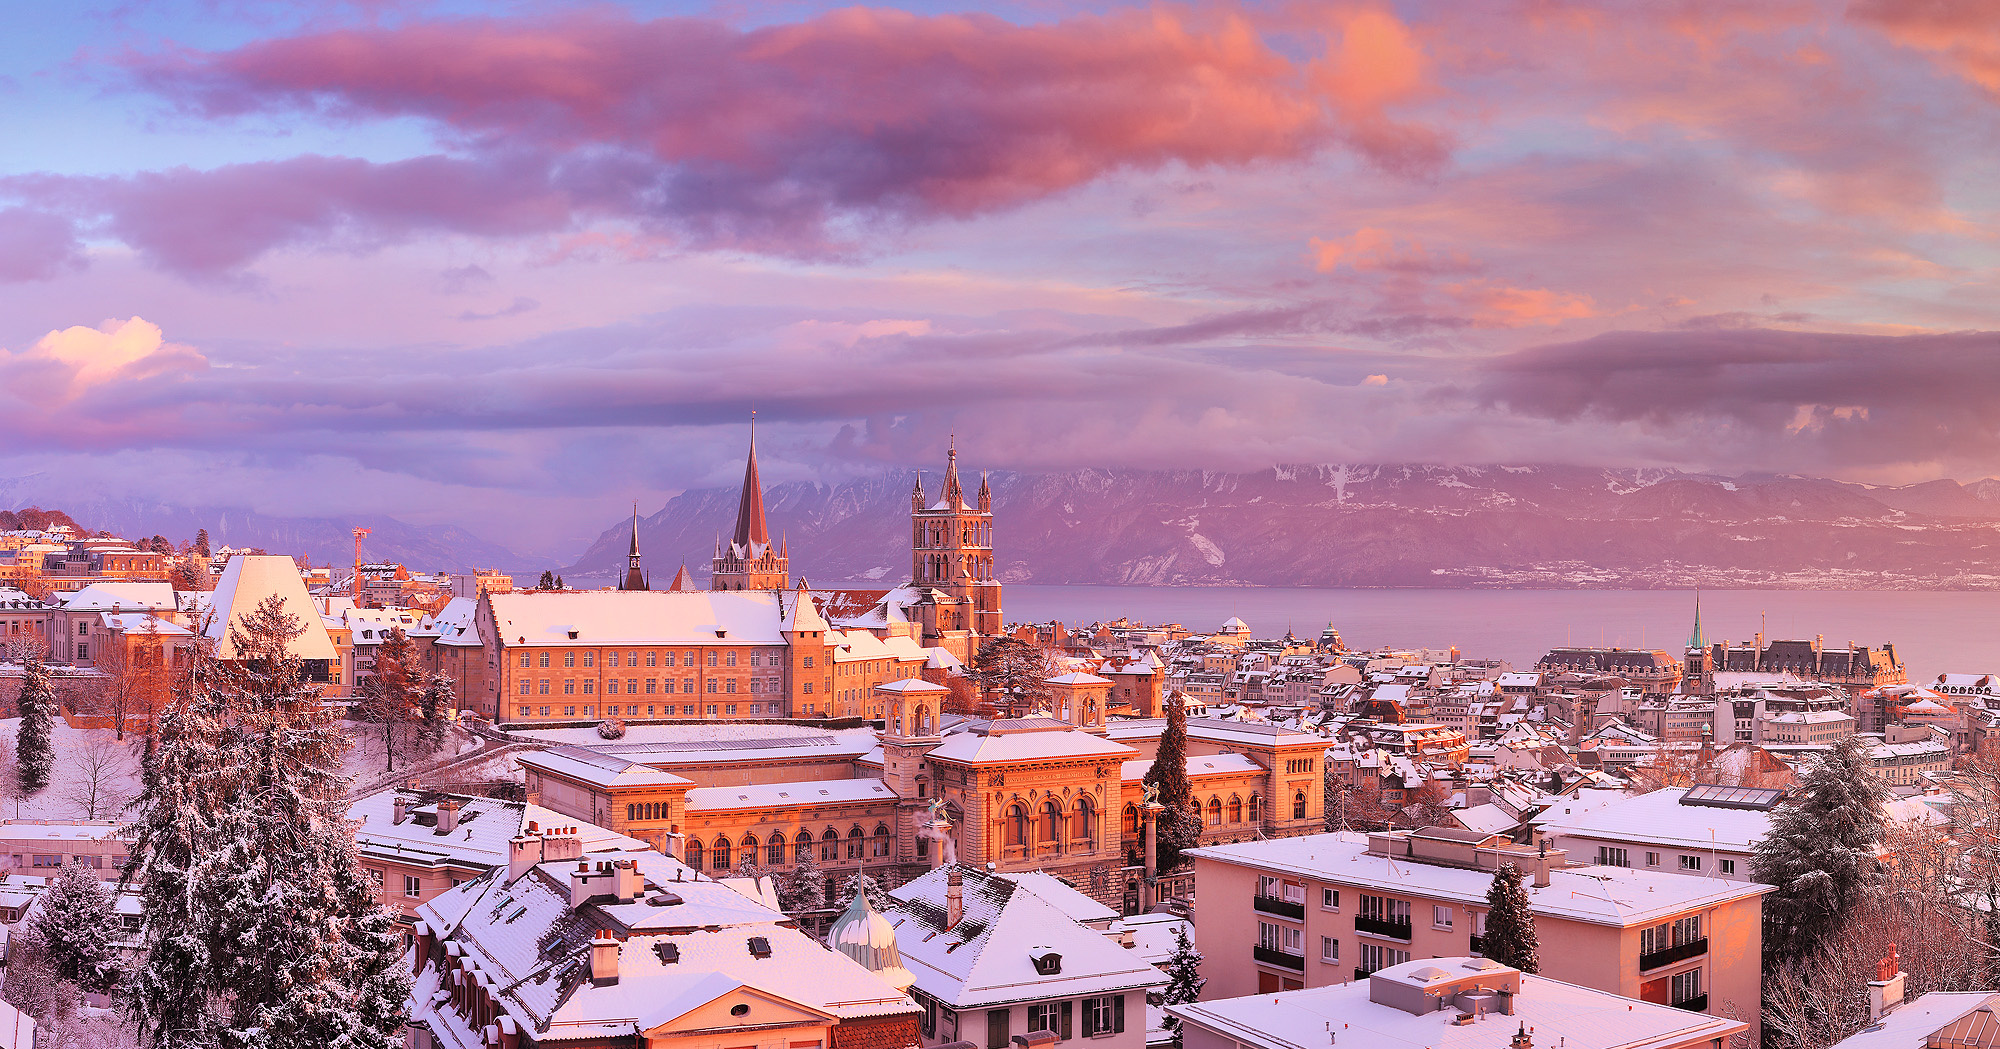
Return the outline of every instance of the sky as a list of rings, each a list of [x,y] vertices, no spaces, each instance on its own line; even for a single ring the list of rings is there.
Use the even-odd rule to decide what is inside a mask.
[[[1125,3],[1049,0],[989,4],[296,2],[15,2],[0,42],[0,472],[52,501],[103,495],[289,514],[376,514],[459,526],[522,551],[572,552],[637,499],[649,512],[679,489],[736,482],[754,409],[764,478],[826,481],[939,461],[952,438],[972,467],[1031,471],[1100,467],[1248,470],[1299,462],[1569,463],[1810,474],[1889,484],[2000,473],[2000,7],[1985,0]]]

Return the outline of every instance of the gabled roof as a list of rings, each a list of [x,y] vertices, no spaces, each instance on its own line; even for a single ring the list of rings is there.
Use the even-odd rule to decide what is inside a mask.
[[[231,557],[213,593],[203,636],[215,642],[216,657],[229,661],[238,657],[229,638],[230,630],[269,596],[279,596],[284,612],[297,619],[305,631],[290,644],[291,654],[298,659],[333,661],[338,657],[321,617],[305,587],[295,562],[287,556],[238,554]]]
[[[132,581],[104,581],[92,583],[74,592],[51,595],[50,605],[68,611],[109,611],[115,608],[125,611],[173,611],[176,607],[176,598],[171,584],[164,582]],[[288,564],[292,563],[289,558],[281,558]]]

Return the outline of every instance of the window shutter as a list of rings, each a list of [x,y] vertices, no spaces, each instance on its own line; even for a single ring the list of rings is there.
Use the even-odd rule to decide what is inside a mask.
[[[1121,994],[1113,997],[1112,1021],[1114,1033],[1122,1033],[1125,1029],[1125,996]]]
[[[1066,1040],[1072,1037],[1072,1011],[1073,1003],[1065,1000],[1061,1005],[1061,1037]]]
[[[1097,1024],[1097,1012],[1094,999],[1086,999],[1083,1014],[1083,1037],[1089,1038],[1098,1033]]]

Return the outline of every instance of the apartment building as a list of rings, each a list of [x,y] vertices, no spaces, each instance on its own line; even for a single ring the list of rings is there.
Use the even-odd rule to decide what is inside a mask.
[[[1342,984],[1416,959],[1462,957],[1481,953],[1488,892],[1498,866],[1511,862],[1526,873],[1545,977],[1618,995],[1713,1015],[1753,1018],[1759,1010],[1762,902],[1769,886],[1614,866],[1571,866],[1563,849],[1538,850],[1468,830],[1429,828],[1373,834],[1323,834],[1192,850],[1198,898],[1195,930],[1209,997],[1220,998]]]
[[[1551,846],[1587,863],[1750,883],[1750,859],[1757,843],[1769,834],[1773,810],[1784,797],[1784,790],[1701,784],[1691,788],[1669,788],[1627,798],[1545,822],[1542,830]]]

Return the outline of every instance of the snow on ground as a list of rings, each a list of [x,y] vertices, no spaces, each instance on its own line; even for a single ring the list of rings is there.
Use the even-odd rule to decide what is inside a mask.
[[[354,742],[343,760],[343,773],[359,781],[367,782],[391,774],[385,762],[383,726],[375,723],[342,722],[342,727]],[[399,772],[410,766],[427,764],[477,748],[480,742],[467,730],[453,726],[446,744],[433,754],[420,756],[408,752],[406,743],[399,747],[393,771]]]
[[[97,818],[107,818],[140,792],[139,753],[143,737],[128,731],[122,744],[111,729],[74,729],[58,718],[51,731],[54,757],[50,784],[42,791],[24,798],[0,797],[0,818],[43,819],[85,819],[91,781],[97,783]],[[0,743],[4,743],[5,761],[0,780],[11,793],[14,766],[13,748],[21,720],[17,718],[0,719]]]

